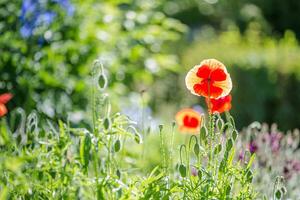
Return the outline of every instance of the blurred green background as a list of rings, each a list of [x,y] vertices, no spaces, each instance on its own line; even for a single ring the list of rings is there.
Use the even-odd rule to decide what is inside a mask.
[[[171,0],[107,0],[103,1],[93,0],[26,0],[18,1],[0,0],[0,93],[9,92],[14,93],[14,98],[8,105],[10,110],[16,107],[23,107],[27,113],[35,109],[46,118],[69,120],[75,124],[85,123],[89,120],[88,103],[90,98],[89,87],[91,80],[90,73],[95,59],[100,59],[104,65],[109,83],[109,92],[112,98],[113,110],[123,112],[138,121],[147,117],[146,121],[154,124],[174,119],[174,115],[180,108],[203,105],[203,99],[192,96],[185,88],[184,78],[188,70],[205,58],[215,58],[222,61],[228,68],[233,80],[233,106],[232,111],[239,129],[255,121],[271,123],[276,122],[282,130],[292,129],[300,126],[300,49],[298,41],[300,36],[300,1],[292,0],[283,1],[277,0]]]

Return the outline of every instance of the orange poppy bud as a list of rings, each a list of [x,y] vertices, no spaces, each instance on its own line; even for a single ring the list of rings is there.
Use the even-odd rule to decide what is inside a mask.
[[[179,131],[185,133],[185,132],[188,133],[195,134],[199,133],[200,128],[201,126],[202,118],[203,116],[194,110],[187,108],[189,109],[184,109],[180,111],[176,114],[175,118],[179,127]]]
[[[6,107],[5,104],[12,98],[12,94],[8,93],[3,93],[5,94],[0,95],[0,117],[4,116],[7,112],[8,112]]]
[[[206,59],[201,62],[200,65],[197,65],[190,70],[187,75],[185,79],[186,84],[187,88],[191,91],[192,94],[199,96],[203,96],[207,98],[211,98],[216,99],[228,95],[232,88],[232,82],[229,74],[224,64],[215,59]]]
[[[232,98],[231,95],[227,95],[227,96],[216,99],[210,99],[210,104],[211,108],[210,112],[213,113],[222,113],[230,110],[231,108],[231,102]],[[207,97],[206,102],[207,100],[207,104],[209,104],[209,100]]]

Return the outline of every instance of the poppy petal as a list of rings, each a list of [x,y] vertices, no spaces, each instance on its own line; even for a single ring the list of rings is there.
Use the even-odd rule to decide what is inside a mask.
[[[186,86],[190,91],[192,94],[200,96],[196,91],[195,93],[194,86],[196,84],[200,84],[203,79],[197,76],[197,72],[200,66],[198,65],[197,65],[191,69],[187,74],[186,78],[185,79]]]
[[[215,81],[213,84],[214,87],[217,87],[222,89],[222,92],[219,97],[215,97],[218,98],[220,98],[228,95],[232,89],[232,82],[229,74],[228,73],[227,79],[223,81]]]
[[[183,125],[187,127],[193,128],[197,128],[199,125],[200,121],[198,120],[199,119],[193,116],[185,115],[183,119]]]
[[[10,100],[12,100],[10,99],[14,96],[10,93],[5,93],[1,95],[0,96],[0,102],[1,104],[5,104]]]
[[[175,118],[179,127],[179,131],[184,133],[188,133],[195,134],[199,133],[199,131],[203,116],[196,111],[192,109],[188,108],[189,109],[184,109],[180,111],[176,114]]]
[[[212,72],[211,68],[207,65],[203,64],[205,65],[200,65],[200,66],[197,71],[196,76],[197,74],[197,77],[205,79],[205,78],[209,78],[209,77]]]
[[[211,71],[213,71],[217,69],[222,69],[227,73],[225,65],[219,61],[215,59],[207,59],[203,60],[200,64],[201,65],[206,65],[210,67]]]
[[[222,113],[230,110],[231,108],[231,95],[230,95],[217,99],[207,99],[206,98],[207,104],[209,100],[211,104],[211,111],[209,112],[216,113]]]
[[[227,75],[226,74],[226,73],[223,69],[219,68],[217,69],[213,71],[212,71],[211,75],[211,79],[215,81],[222,81],[226,80]]]
[[[204,81],[198,84],[195,84],[193,88],[195,92],[196,93],[200,96],[202,96],[206,97],[210,96],[210,98],[217,98],[223,93],[223,89],[219,87],[217,87],[212,84],[207,84],[209,83]]]
[[[4,104],[0,104],[0,117],[2,117],[7,113],[7,109],[5,105]]]

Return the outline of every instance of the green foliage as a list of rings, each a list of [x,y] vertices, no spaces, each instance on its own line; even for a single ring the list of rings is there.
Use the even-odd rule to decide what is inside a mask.
[[[200,135],[200,142],[198,137],[192,136],[187,146],[182,146],[181,151],[181,163],[178,169],[182,178],[181,183],[178,184],[183,193],[182,199],[255,199],[256,194],[251,183],[253,177],[251,169],[251,162],[247,165],[237,161],[234,161],[235,149],[234,141],[231,135],[235,130],[231,121],[224,123],[222,119],[218,117],[219,124],[221,120],[228,128],[226,129],[216,129],[214,121],[216,116],[210,116],[210,119],[206,126],[210,127],[208,132],[204,131],[206,128],[202,126],[202,133],[207,132],[206,140],[202,140]],[[195,150],[193,152],[192,145]],[[198,152],[198,148],[202,150]]]
[[[184,25],[160,12],[160,1],[149,2],[145,1],[125,1],[121,0],[105,1],[96,1],[92,0],[84,1],[71,1],[75,8],[74,16],[68,16],[62,9],[48,5],[47,9],[56,12],[55,20],[48,26],[44,25],[37,28],[29,38],[21,38],[20,31],[22,24],[20,18],[21,2],[16,2],[5,0],[0,0],[1,9],[0,16],[0,43],[1,47],[0,54],[0,69],[1,73],[0,91],[5,92],[9,91],[15,94],[13,104],[24,108],[26,112],[36,109],[50,118],[66,118],[65,113],[86,109],[89,94],[86,82],[90,81],[86,77],[91,70],[88,66],[98,57],[105,63],[109,64],[110,68],[108,76],[113,90],[118,92],[118,95],[123,95],[130,90],[139,90],[152,84],[158,70],[162,75],[167,71],[175,69],[178,64],[178,59],[172,52],[172,44],[180,39],[181,34],[187,29]],[[100,87],[105,87],[108,81],[101,74],[99,80]]]
[[[252,184],[253,174],[251,169],[252,157],[247,165],[234,160],[235,154],[235,146],[232,137],[236,132],[232,116],[228,117],[229,121],[225,123],[219,116],[211,115],[207,124],[202,127],[201,136],[191,136],[188,144],[180,145],[180,162],[178,166],[178,171],[174,170],[173,147],[174,125],[173,123],[171,140],[167,140],[168,136],[163,125],[159,125],[160,151],[160,164],[153,169],[149,175],[138,163],[140,159],[144,160],[144,153],[133,152],[131,148],[137,145],[143,145],[143,139],[129,118],[118,113],[112,115],[109,97],[105,92],[104,88],[99,87],[99,80],[102,76],[106,77],[103,66],[96,60],[93,68],[91,89],[92,95],[92,128],[71,128],[69,122],[55,124],[49,121],[40,123],[38,115],[34,112],[27,117],[22,109],[17,110],[11,120],[16,119],[15,123],[20,124],[14,132],[12,125],[7,124],[4,118],[1,123],[0,183],[1,195],[5,199],[29,198],[34,199],[157,199],[253,199],[255,195]],[[192,173],[192,168],[198,172]]]
[[[177,172],[172,170],[172,164],[171,151],[165,151],[161,155],[162,165],[156,167],[150,174],[146,176],[126,170],[137,166],[133,162],[125,162],[124,158],[139,160],[138,156],[134,156],[126,147],[132,147],[136,133],[129,129],[131,122],[127,117],[118,114],[108,115],[112,122],[111,129],[107,130],[104,126],[101,118],[96,121],[95,129],[91,131],[81,128],[72,128],[60,121],[57,126],[49,122],[43,129],[31,131],[28,122],[25,130],[19,129],[13,133],[3,119],[1,125],[1,138],[9,138],[1,143],[0,166],[1,175],[0,180],[1,194],[4,199],[26,198],[35,199],[43,198],[50,199],[72,199],[76,198],[93,199],[101,199],[105,197],[109,199],[209,199],[253,199],[255,195],[251,184],[253,176],[251,169],[253,158],[246,164],[234,160],[235,150],[230,134],[233,130],[232,128],[225,130],[227,141],[221,132],[215,132],[211,128],[208,134],[206,143],[195,136],[190,137],[189,145],[182,145],[180,153],[182,159]],[[162,148],[171,149],[170,143],[166,143],[166,137],[161,137]],[[31,120],[31,115],[23,119],[27,122]],[[121,140],[124,146],[121,150]],[[131,137],[131,141],[125,139]],[[40,124],[37,120],[33,122]],[[129,146],[124,143],[129,142]],[[196,169],[196,174],[192,171]],[[24,139],[18,140],[19,137]]]

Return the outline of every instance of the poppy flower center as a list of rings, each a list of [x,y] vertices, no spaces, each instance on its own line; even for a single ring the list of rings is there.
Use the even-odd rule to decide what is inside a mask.
[[[205,66],[200,67],[195,75],[201,79],[198,83],[194,84],[193,88],[195,92],[196,93],[202,96],[216,98],[220,96],[222,94],[223,90],[223,89],[214,83],[218,82],[225,81],[227,76],[224,70],[219,68],[217,69],[213,69],[207,65],[203,65]]]
[[[184,126],[192,128],[195,128],[199,126],[199,120],[197,118],[190,116],[186,115],[183,119],[183,122]]]

